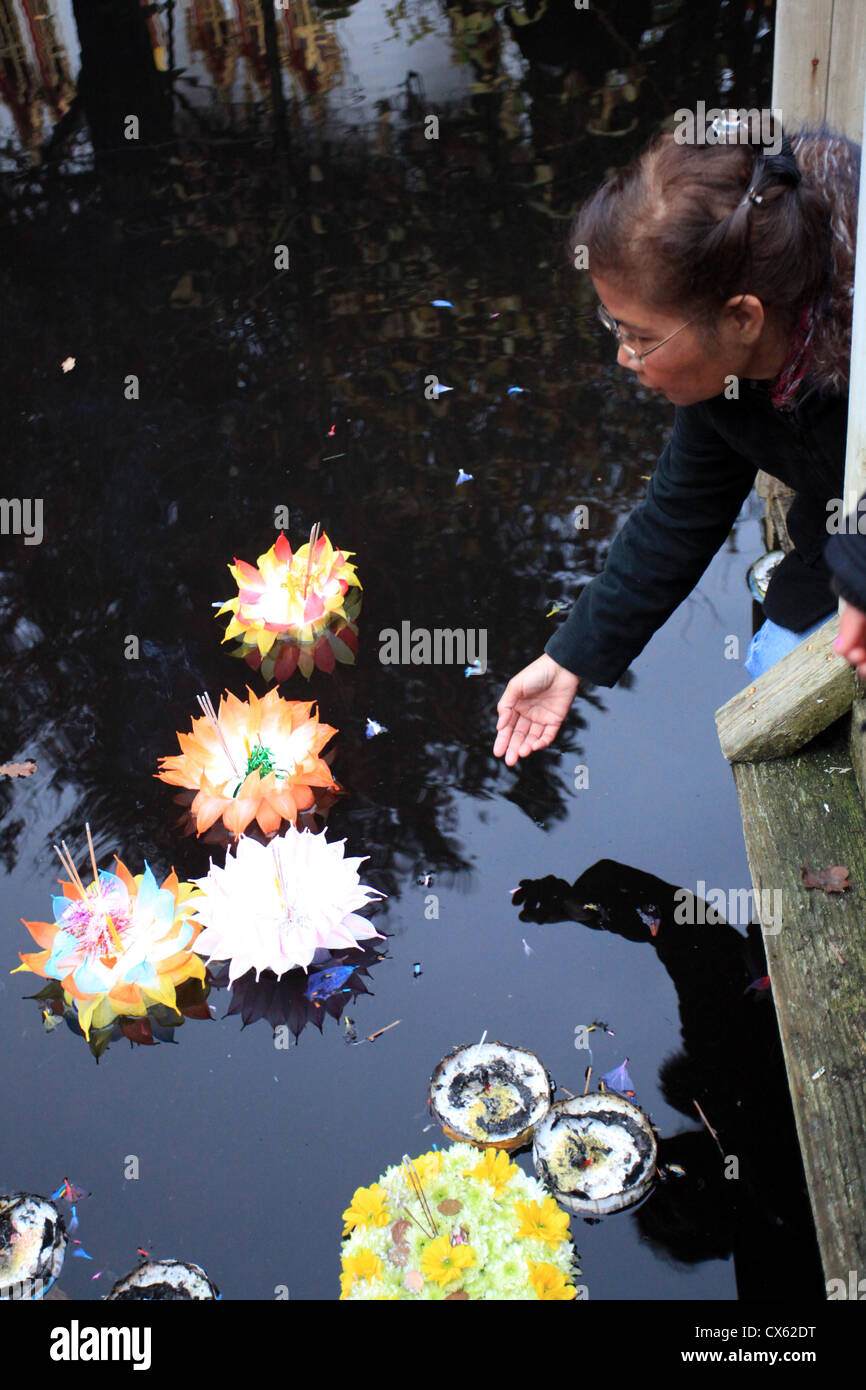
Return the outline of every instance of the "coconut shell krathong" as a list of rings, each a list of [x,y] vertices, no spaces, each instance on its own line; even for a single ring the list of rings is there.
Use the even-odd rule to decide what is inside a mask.
[[[435,1070],[430,1085],[430,1104],[432,1113],[448,1137],[478,1146],[515,1150],[529,1143],[535,1127],[548,1111],[552,1097],[550,1077],[539,1059],[529,1051],[495,1042],[460,1047],[446,1057]]]
[[[573,1214],[603,1215],[632,1206],[648,1193],[655,1179],[657,1147],[651,1122],[636,1105],[614,1092],[606,1091],[577,1097],[554,1104],[536,1130],[533,1143],[533,1160],[536,1172],[560,1205]]]
[[[0,1196],[0,1300],[19,1300],[30,1301],[42,1299],[58,1276],[63,1265],[67,1241],[65,1224],[60,1213],[51,1201],[34,1194],[19,1192]]]
[[[118,1281],[106,1297],[106,1301],[212,1301],[220,1298],[220,1292],[200,1267],[194,1264],[175,1260],[154,1261],[150,1260],[140,1265],[132,1272]]]

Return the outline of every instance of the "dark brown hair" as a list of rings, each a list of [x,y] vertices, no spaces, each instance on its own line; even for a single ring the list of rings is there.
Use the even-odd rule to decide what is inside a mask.
[[[815,380],[823,389],[845,391],[848,377],[860,148],[824,126],[783,140],[781,153],[771,156],[757,144],[678,144],[673,134],[659,134],[636,161],[598,188],[581,210],[571,232],[571,247],[586,246],[589,272],[616,282],[654,309],[677,311],[704,321],[709,330],[726,300],[740,293],[751,293],[777,312],[789,331],[805,306],[815,304],[818,316],[812,343]],[[761,201],[745,198],[749,190]]]

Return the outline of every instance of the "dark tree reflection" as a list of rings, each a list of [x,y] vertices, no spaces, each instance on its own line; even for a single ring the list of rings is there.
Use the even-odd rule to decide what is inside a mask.
[[[572,211],[611,165],[629,158],[680,101],[718,93],[719,55],[702,39],[703,69],[689,58],[695,25],[710,12],[743,101],[767,90],[769,49],[755,25],[734,38],[742,5],[669,7],[666,23],[644,33],[648,6],[614,6],[591,44],[575,21],[559,39],[557,71],[548,82],[555,7],[447,6],[446,17],[478,79],[468,106],[435,104],[441,138],[428,141],[411,72],[402,109],[389,107],[389,140],[354,125],[350,107],[322,106],[339,29],[321,29],[316,83],[288,81],[312,52],[273,32],[287,98],[280,178],[276,176],[266,60],[245,110],[226,107],[233,30],[212,26],[206,36],[214,105],[190,104],[190,74],[170,74],[179,100],[172,125],[168,78],[148,59],[136,0],[74,0],[83,54],[77,90],[95,162],[71,128],[49,144],[47,164],[8,172],[3,190],[4,434],[15,442],[13,490],[44,498],[45,532],[41,546],[2,536],[2,754],[35,757],[44,787],[75,794],[58,829],[77,844],[85,817],[100,828],[101,844],[134,861],[155,853],[188,876],[205,871],[206,846],[177,841],[170,792],[151,775],[196,710],[197,691],[263,689],[258,677],[226,654],[211,603],[231,595],[227,562],[254,559],[274,542],[274,508],[289,506],[293,544],[318,520],[337,544],[355,552],[364,595],[358,667],[285,684],[284,697],[319,700],[323,719],[337,726],[335,774],[348,793],[331,811],[328,827],[370,858],[370,879],[392,895],[418,866],[464,875],[471,868],[453,828],[457,796],[505,795],[542,825],[565,816],[583,720],[579,701],[552,752],[512,772],[492,758],[496,701],[507,678],[539,652],[558,618],[544,616],[556,601],[566,605],[601,566],[613,532],[645,488],[668,412],[635,397],[594,328],[591,286],[571,268],[564,244]],[[385,666],[379,659],[379,632],[409,620],[414,628],[487,629],[489,671],[468,679],[460,666]],[[4,787],[0,853],[10,864],[22,830],[13,787]],[[117,130],[133,96],[144,138],[133,151]],[[508,75],[501,52],[514,41],[522,54],[522,75]],[[571,516],[578,503],[591,507],[592,526],[576,532]],[[387,735],[365,739],[368,716],[387,726]],[[275,247],[288,247],[289,270],[275,270]],[[452,391],[428,400],[430,377]],[[127,637],[138,638],[139,658],[128,659]]]

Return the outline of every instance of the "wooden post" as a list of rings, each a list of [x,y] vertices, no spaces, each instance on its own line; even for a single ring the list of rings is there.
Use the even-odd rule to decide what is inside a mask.
[[[825,119],[830,61],[830,50],[834,0],[777,0],[775,21],[772,107],[782,111],[782,122],[786,129],[805,124],[815,124]]]
[[[775,25],[772,106],[781,110],[784,128],[792,129],[804,124],[813,125],[825,120],[833,127],[857,141],[861,139],[864,84],[866,80],[866,6],[862,0],[777,0]]]
[[[834,0],[829,73],[825,114],[826,122],[860,143],[863,128],[862,119],[863,114],[864,86],[866,82],[866,7],[861,0]]]
[[[845,513],[849,515],[853,511],[859,525],[856,509],[857,501],[866,489],[866,346],[866,96],[863,97],[861,163],[854,291],[850,386],[844,492]],[[862,727],[866,718],[866,701],[861,683],[857,680],[851,721],[850,754],[861,795],[866,803],[866,733]],[[866,535],[861,542],[866,547]]]

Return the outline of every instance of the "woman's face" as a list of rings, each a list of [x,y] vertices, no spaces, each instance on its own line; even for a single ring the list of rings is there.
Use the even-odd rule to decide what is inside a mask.
[[[618,364],[634,372],[641,384],[666,396],[674,405],[685,406],[716,397],[732,385],[731,377],[774,377],[785,359],[786,346],[768,321],[760,300],[748,295],[729,300],[717,319],[718,340],[712,338],[700,322],[688,326],[647,356],[642,365],[620,343],[617,356]],[[620,289],[612,282],[593,276],[593,285],[605,309],[624,328],[627,344],[640,354],[682,327],[689,317],[648,308],[629,291]]]

